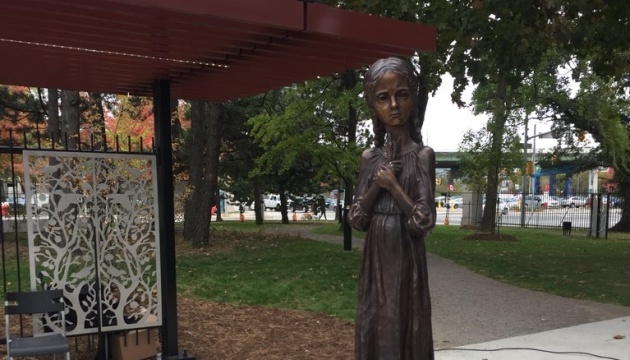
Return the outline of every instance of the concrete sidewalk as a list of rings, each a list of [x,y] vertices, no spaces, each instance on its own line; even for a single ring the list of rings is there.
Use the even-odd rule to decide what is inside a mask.
[[[436,360],[559,360],[582,359],[607,359],[630,360],[630,316],[616,319],[591,323],[543,332],[471,345],[438,351],[436,355]]]

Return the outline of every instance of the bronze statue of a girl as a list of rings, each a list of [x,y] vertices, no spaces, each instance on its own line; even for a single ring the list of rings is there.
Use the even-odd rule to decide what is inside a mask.
[[[434,203],[435,155],[433,150],[422,143],[416,100],[417,88],[413,67],[407,61],[394,57],[377,60],[365,74],[364,93],[372,117],[375,136],[375,147],[364,150],[362,155],[355,201],[350,208],[348,218],[353,227],[367,233],[364,245],[359,278],[355,341],[355,359],[404,359],[425,360],[434,359],[431,319],[431,310],[424,239],[435,226],[436,208]]]

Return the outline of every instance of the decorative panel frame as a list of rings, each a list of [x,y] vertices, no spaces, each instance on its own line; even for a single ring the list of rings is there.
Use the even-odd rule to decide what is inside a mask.
[[[31,288],[63,288],[69,313],[66,317],[68,335],[77,335],[108,331],[128,330],[161,325],[161,286],[156,155],[25,150],[23,156],[29,250]]]

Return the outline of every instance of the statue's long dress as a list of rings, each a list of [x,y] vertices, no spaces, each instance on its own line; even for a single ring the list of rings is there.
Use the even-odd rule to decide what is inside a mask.
[[[398,177],[399,182],[405,191],[415,203],[412,216],[408,218],[401,211],[389,192],[382,190],[372,209],[361,209],[361,201],[371,184],[375,171],[388,160],[379,148],[368,149],[362,156],[355,201],[350,209],[349,220],[352,226],[367,233],[364,245],[359,279],[355,342],[355,359],[389,359],[434,360],[431,319],[431,311],[424,237],[435,225],[436,211],[434,201],[434,154],[432,149],[419,145],[400,155],[402,170]]]

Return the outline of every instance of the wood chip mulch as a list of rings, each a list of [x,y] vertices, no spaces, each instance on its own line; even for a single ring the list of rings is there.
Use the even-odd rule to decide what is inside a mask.
[[[199,359],[240,359],[352,359],[354,348],[354,327],[353,323],[321,314],[305,311],[287,310],[257,306],[243,306],[211,303],[179,297],[178,302],[178,342],[180,349],[188,351]]]

